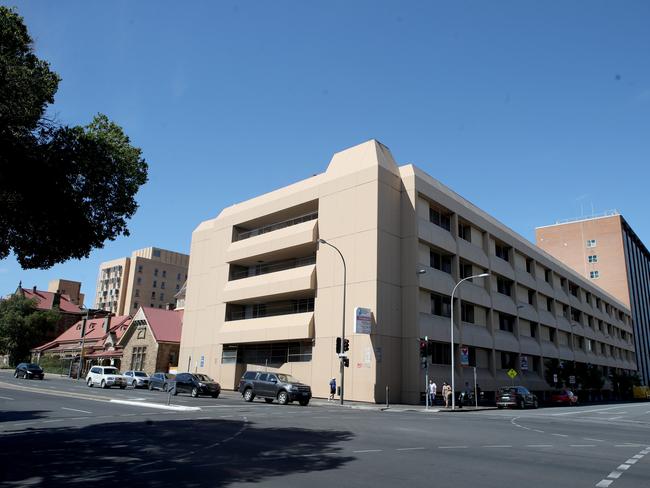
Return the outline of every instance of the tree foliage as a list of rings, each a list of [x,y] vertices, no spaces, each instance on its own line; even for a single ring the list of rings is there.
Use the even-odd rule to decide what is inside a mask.
[[[20,362],[29,359],[30,349],[40,345],[46,335],[54,330],[60,317],[59,313],[55,311],[42,311],[36,310],[36,301],[19,295],[15,295],[7,299],[0,301],[0,353],[9,355],[10,364],[15,365]]]
[[[127,222],[139,208],[134,198],[140,186],[147,181],[147,166],[140,149],[131,145],[128,137],[119,126],[100,113],[86,126],[64,126],[47,118],[47,106],[53,102],[60,78],[50,70],[48,63],[37,58],[32,51],[32,42],[22,18],[11,9],[0,7],[0,260],[13,251],[23,268],[46,268],[71,258],[87,257],[92,249],[103,247],[105,240],[113,240],[120,235],[129,235]]]

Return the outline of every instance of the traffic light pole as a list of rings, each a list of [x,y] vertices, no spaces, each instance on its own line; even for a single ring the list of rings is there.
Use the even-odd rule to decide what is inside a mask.
[[[343,299],[342,322],[341,344],[343,349],[344,349],[345,340],[345,327],[346,305],[346,262],[340,250],[335,246],[323,239],[319,239],[319,243],[325,244],[335,249],[341,258],[343,265]],[[340,366],[340,404],[344,405],[344,393],[345,359],[346,359],[345,354],[339,356]]]

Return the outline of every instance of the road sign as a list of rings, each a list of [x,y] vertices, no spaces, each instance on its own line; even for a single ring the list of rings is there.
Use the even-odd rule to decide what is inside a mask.
[[[354,322],[356,334],[370,334],[372,327],[372,316],[371,309],[367,308],[360,307],[356,307],[354,311],[355,317],[355,322]]]
[[[520,369],[523,371],[528,371],[528,358],[529,357],[521,355],[523,356],[520,356]]]
[[[576,376],[572,375],[570,376],[569,377],[569,382],[571,385],[575,384],[575,377]]]
[[[469,348],[466,346],[461,346],[460,349],[460,362],[461,366],[469,366]]]
[[[557,374],[553,374],[553,382],[556,383],[558,382],[558,378]]]
[[[516,370],[512,369],[510,369],[507,373],[508,376],[512,379],[514,379],[518,374]]]

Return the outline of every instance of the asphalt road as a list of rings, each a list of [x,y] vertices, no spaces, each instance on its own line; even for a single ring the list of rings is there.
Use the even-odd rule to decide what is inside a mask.
[[[305,407],[243,402],[240,395],[225,391],[219,399],[179,396],[172,398],[173,405],[201,408],[195,411],[165,410],[143,406],[166,403],[167,394],[142,390],[103,390],[51,375],[43,381],[16,380],[6,372],[0,372],[0,487],[31,486],[41,487],[74,486],[96,482],[119,482],[120,486],[172,486],[195,487],[244,486],[261,483],[266,486],[323,486],[362,487],[451,485],[461,487],[594,487],[635,488],[650,486],[650,403],[540,409],[451,413],[348,408],[322,402]],[[117,403],[113,400],[136,402],[132,404]]]

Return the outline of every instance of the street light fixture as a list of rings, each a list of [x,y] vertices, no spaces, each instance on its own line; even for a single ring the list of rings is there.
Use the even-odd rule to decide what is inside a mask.
[[[338,248],[324,239],[320,238],[318,242],[329,246],[336,250],[341,258],[343,265],[343,299],[342,322],[341,344],[345,344],[345,336],[346,294],[346,263],[342,254]],[[344,373],[345,369],[344,360],[344,354],[339,355],[340,365],[340,405],[344,405]]]
[[[451,373],[452,405],[452,410],[455,410],[455,387],[454,354],[454,319],[453,321],[454,313],[454,296],[455,292],[459,285],[465,281],[475,278],[481,278],[488,277],[489,273],[488,272],[477,275],[470,276],[462,279],[455,285],[452,291],[450,303],[451,312],[450,321],[450,332],[451,364]]]

